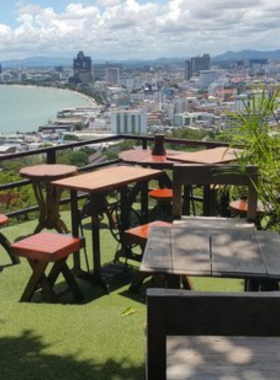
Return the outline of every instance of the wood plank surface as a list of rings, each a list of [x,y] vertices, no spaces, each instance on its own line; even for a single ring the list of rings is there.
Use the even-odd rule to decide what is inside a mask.
[[[219,148],[207,149],[195,152],[183,152],[176,155],[175,154],[169,155],[167,153],[167,157],[169,160],[182,162],[189,163],[212,164],[225,163],[231,162],[237,160],[238,156],[243,150],[238,149],[234,149],[226,147],[217,147]]]
[[[142,261],[140,270],[144,272],[155,272],[155,267],[158,272],[170,273],[172,267],[171,256],[171,228],[162,226],[152,226],[151,229],[149,238],[145,248],[145,252]]]
[[[264,264],[266,268],[268,278],[275,279],[280,279],[280,237],[277,232],[265,231],[256,231],[255,235],[256,239]]]
[[[209,245],[209,228],[198,228],[194,225],[190,224],[187,228],[182,225],[176,225],[171,230],[171,241],[172,273],[177,274],[200,275],[211,276],[211,267],[209,258],[210,254]]]
[[[100,192],[123,186],[130,183],[134,182],[138,182],[147,179],[157,177],[163,173],[159,170],[146,168],[127,166],[115,166],[113,167],[107,168],[83,174],[52,182],[51,185],[58,187],[72,190],[90,192]]]
[[[63,178],[68,176],[72,176],[73,174],[77,173],[77,167],[68,165],[58,164],[41,164],[39,165],[35,165],[31,166],[23,167],[19,172],[22,177],[25,177],[33,180],[48,181],[48,182],[56,179]]]
[[[170,273],[175,275],[224,277],[235,278],[263,278],[280,279],[280,236],[276,233],[268,231],[256,231],[253,224],[236,222],[232,219],[216,218],[191,218],[173,222],[172,228],[154,227],[151,231],[142,261],[141,270],[149,272]]]
[[[167,337],[167,380],[181,380],[185,379],[200,380],[215,380],[219,379],[238,380],[252,379],[257,380],[278,380],[280,372],[280,337],[232,337],[210,336],[179,336],[175,337]]]
[[[238,277],[237,276],[242,278],[254,276],[266,277],[267,273],[255,236],[254,231],[250,229],[244,229],[230,228],[221,232],[216,230],[211,230],[212,250],[212,276]]]
[[[137,164],[163,164],[168,163],[172,166],[174,162],[170,161],[167,159],[167,155],[152,155],[152,150],[148,149],[131,149],[133,150],[129,150],[121,152],[118,156],[119,158],[125,162]],[[169,156],[177,155],[179,152],[174,150],[167,150],[168,157]]]

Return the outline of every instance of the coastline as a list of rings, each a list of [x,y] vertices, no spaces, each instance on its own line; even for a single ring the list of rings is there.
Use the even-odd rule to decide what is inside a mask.
[[[0,87],[10,87],[29,88],[48,89],[60,91],[64,91],[77,94],[79,96],[85,99],[92,107],[96,107],[97,105],[96,100],[91,97],[78,91],[72,90],[68,88],[60,88],[52,86],[42,86],[34,84],[35,85],[27,84],[29,85],[21,84],[6,84],[2,83],[1,82]]]
[[[31,133],[38,132],[38,127],[56,120],[58,112],[65,108],[89,108],[96,109],[97,105],[94,99],[86,95],[68,88],[62,88],[31,85],[11,84],[0,84],[0,134],[23,133]]]

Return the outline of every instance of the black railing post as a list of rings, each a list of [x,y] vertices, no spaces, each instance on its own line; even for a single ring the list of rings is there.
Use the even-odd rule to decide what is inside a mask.
[[[47,164],[55,164],[56,162],[56,151],[53,149],[51,149],[47,151]]]

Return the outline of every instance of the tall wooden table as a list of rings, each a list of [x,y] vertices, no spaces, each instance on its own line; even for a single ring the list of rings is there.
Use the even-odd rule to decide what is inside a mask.
[[[61,190],[53,188],[49,185],[51,181],[71,176],[77,173],[77,167],[75,166],[56,164],[42,164],[22,168],[19,173],[22,177],[30,179],[39,208],[39,222],[33,233],[39,233],[43,228],[55,229],[60,233],[69,233],[68,228],[60,217],[59,212],[59,204],[61,197]],[[44,185],[46,188],[46,193],[44,193]]]
[[[82,192],[89,193],[92,207],[91,212],[92,240],[93,264],[93,273],[82,272],[79,254],[77,252],[74,257],[74,269],[76,274],[88,279],[95,284],[99,284],[103,286],[108,290],[107,284],[102,277],[101,268],[101,260],[100,233],[98,211],[99,200],[102,195],[116,189],[120,189],[121,203],[126,209],[132,201],[128,196],[127,185],[133,183],[140,186],[148,186],[148,181],[163,174],[158,170],[138,167],[124,166],[115,166],[80,175],[52,182],[52,186],[62,189],[66,189],[71,191],[71,204],[72,226],[72,232],[74,236],[78,236],[79,232],[79,219],[78,200],[77,193]],[[125,219],[123,214],[123,219]]]
[[[193,152],[185,151],[167,150],[165,155],[157,156],[152,154],[152,150],[146,149],[133,149],[121,152],[118,157],[123,161],[131,164],[135,164],[143,166],[147,166],[162,169],[166,168],[171,170],[175,162],[205,164],[223,164],[235,161],[243,150],[224,147],[216,147],[218,148],[205,149]]]
[[[119,154],[119,158],[123,161],[127,163],[160,169],[172,169],[175,163],[186,163],[203,164],[207,165],[212,164],[225,164],[236,161],[239,154],[243,151],[240,149],[225,147],[216,147],[218,148],[204,149],[199,151],[191,152],[185,151],[167,150],[165,155],[157,156],[152,154],[152,150],[148,149],[135,149],[124,151]],[[205,201],[203,205],[203,214],[208,216],[211,212],[211,204],[210,200],[211,194],[210,186],[204,186],[203,190],[204,194],[203,198]],[[184,207],[188,215],[189,214],[191,193],[191,187],[187,186],[185,189],[185,203]],[[162,179],[162,185],[168,188],[172,188],[172,182],[165,172],[165,176]]]
[[[231,220],[220,218],[188,218],[174,223],[172,227],[154,227],[151,231],[141,264],[140,271],[153,274],[160,273],[166,275],[170,280],[171,287],[180,287],[180,276],[200,276],[251,279],[268,280],[280,280],[280,237],[278,233],[266,231],[257,231],[253,226],[239,223],[233,224]]]

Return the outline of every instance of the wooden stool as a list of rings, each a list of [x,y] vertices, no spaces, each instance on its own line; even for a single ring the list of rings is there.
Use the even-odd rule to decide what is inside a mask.
[[[248,207],[248,203],[247,199],[239,199],[237,200],[231,201],[229,205],[231,211],[240,215],[240,217],[244,217],[247,215]],[[259,226],[260,226],[262,217],[265,215],[266,209],[265,211],[265,206],[261,203],[263,202],[258,201],[257,204],[257,212],[256,225]]]
[[[151,198],[156,200],[161,211],[161,217],[164,221],[171,217],[172,213],[171,206],[173,195],[173,190],[171,189],[165,188],[162,188],[158,189],[150,190],[149,195]]]
[[[156,226],[171,226],[171,223],[163,221],[154,221],[149,223],[135,227],[125,231],[124,237],[126,244],[130,245],[137,244],[141,247],[142,253],[143,254],[147,241],[149,237],[151,227]],[[142,272],[138,272],[134,278],[131,283],[130,289],[134,291],[138,290],[141,285],[145,279],[152,274]],[[140,260],[142,259],[142,255],[140,255]]]
[[[7,252],[13,264],[19,264],[20,262],[19,258],[17,257],[12,256],[10,253],[10,246],[11,244],[9,240],[0,232],[0,243],[4,248]],[[6,215],[2,214],[0,214],[0,226],[5,225],[8,223],[8,218]]]
[[[60,273],[62,273],[67,283],[75,298],[79,301],[83,300],[83,295],[79,288],[75,279],[66,262],[69,255],[84,247],[85,242],[83,238],[77,238],[67,235],[54,233],[42,232],[26,238],[18,242],[11,244],[10,250],[12,255],[24,257],[28,260],[33,272],[20,299],[20,302],[29,302],[37,289],[41,288],[44,295],[49,301],[56,301],[56,295],[53,290],[53,287]],[[47,267],[50,262],[54,263],[48,275],[46,275],[46,271]]]
[[[143,251],[144,249],[147,241],[149,237],[151,227],[156,226],[171,226],[171,224],[167,222],[163,221],[154,221],[149,223],[148,223],[135,227],[129,229],[125,231],[125,242],[128,244],[139,244],[142,249]]]

